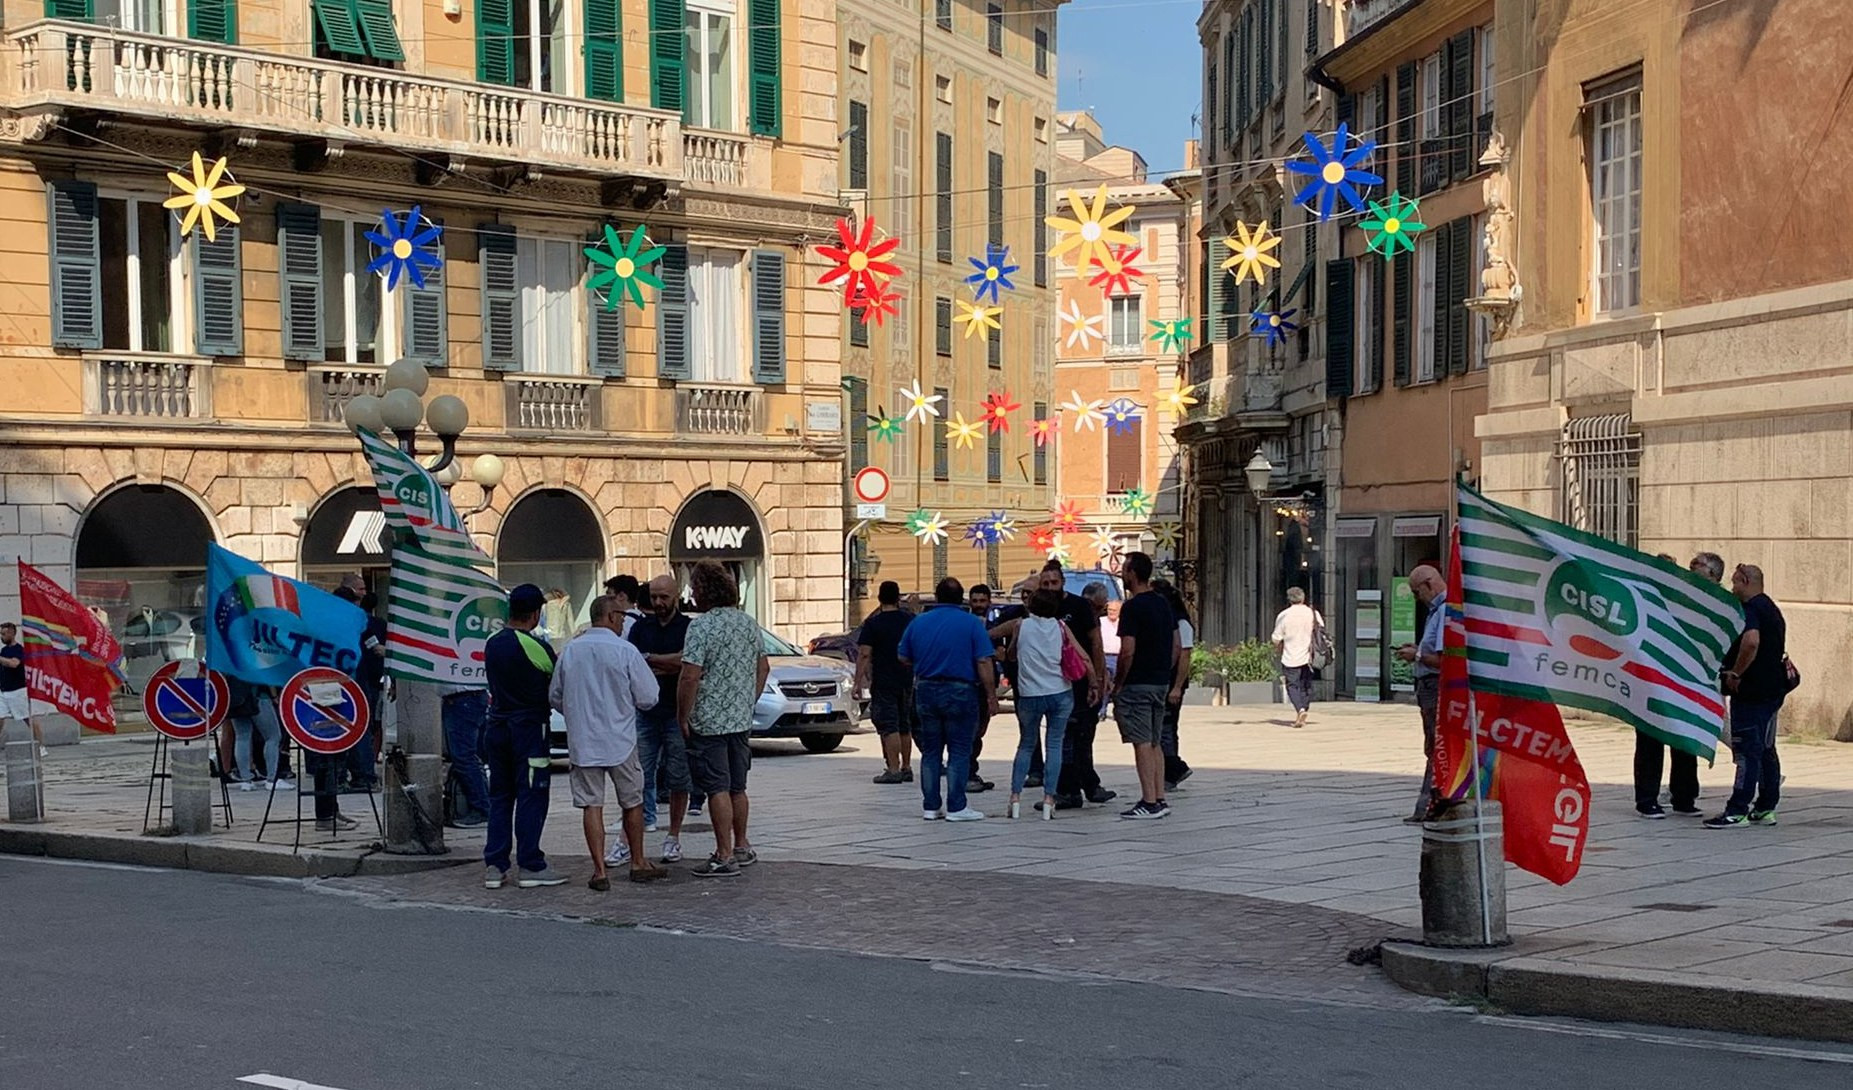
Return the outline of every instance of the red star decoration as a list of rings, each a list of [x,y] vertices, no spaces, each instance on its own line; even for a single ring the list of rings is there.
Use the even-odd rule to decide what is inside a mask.
[[[1009,428],[1008,413],[1020,410],[1021,404],[1011,401],[1007,391],[988,394],[984,400],[981,419],[988,422],[991,432],[1007,432]]]
[[[853,307],[858,296],[866,295],[902,272],[899,266],[880,260],[899,247],[899,237],[891,237],[878,242],[873,241],[876,228],[874,217],[862,221],[859,235],[848,219],[838,219],[837,227],[842,247],[818,245],[817,252],[837,264],[820,279],[819,284],[829,285],[843,279],[845,302]]]
[[[1133,265],[1142,252],[1142,247],[1121,245],[1114,248],[1112,255],[1114,266],[1102,265],[1096,257],[1093,262],[1093,267],[1100,270],[1089,282],[1091,286],[1100,286],[1110,295],[1128,295],[1133,293],[1129,278],[1144,278],[1145,274]]]
[[[1028,535],[1028,544],[1033,551],[1045,553],[1051,549],[1055,543],[1058,532],[1054,526],[1044,526],[1031,529]]]
[[[1045,419],[1037,419],[1031,423],[1031,434],[1037,447],[1044,447],[1058,433],[1060,426],[1060,416],[1055,416]]]
[[[886,284],[878,284],[871,290],[867,290],[850,301],[850,308],[859,312],[863,321],[877,326],[885,325],[885,317],[897,315],[902,295]]]
[[[1063,500],[1052,513],[1053,526],[1063,531],[1071,531],[1080,527],[1084,521],[1084,515],[1078,502],[1070,500]]]

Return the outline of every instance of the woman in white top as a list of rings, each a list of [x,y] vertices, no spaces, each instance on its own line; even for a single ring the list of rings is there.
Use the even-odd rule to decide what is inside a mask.
[[[1063,738],[1073,706],[1073,684],[1062,674],[1063,647],[1073,647],[1076,655],[1086,657],[1075,638],[1059,616],[1063,603],[1061,591],[1039,589],[1030,598],[1028,615],[991,629],[994,636],[1009,638],[1016,657],[1015,708],[1021,734],[1013,770],[1008,816],[1013,819],[1020,816],[1020,798],[1037,744],[1039,724],[1046,719],[1043,818],[1051,820],[1056,808],[1054,791],[1059,781]]]

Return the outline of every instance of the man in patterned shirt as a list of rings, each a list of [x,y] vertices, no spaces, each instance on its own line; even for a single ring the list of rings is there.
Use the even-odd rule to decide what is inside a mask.
[[[688,745],[689,766],[695,789],[709,797],[709,813],[717,845],[715,853],[692,873],[699,877],[731,877],[758,860],[747,838],[749,804],[746,790],[751,758],[749,740],[754,704],[770,673],[759,623],[738,608],[738,587],[721,565],[705,561],[695,567],[689,582],[699,613],[688,626],[677,693],[677,718]]]

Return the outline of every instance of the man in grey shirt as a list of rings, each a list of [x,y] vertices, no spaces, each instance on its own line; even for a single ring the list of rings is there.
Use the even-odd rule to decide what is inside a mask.
[[[1399,647],[1396,652],[1401,661],[1414,663],[1414,680],[1424,737],[1424,750],[1427,761],[1424,777],[1414,812],[1405,822],[1419,824],[1430,815],[1434,801],[1434,778],[1433,755],[1436,742],[1440,676],[1445,625],[1447,585],[1438,569],[1426,564],[1415,567],[1407,579],[1414,596],[1428,609],[1420,643]]]

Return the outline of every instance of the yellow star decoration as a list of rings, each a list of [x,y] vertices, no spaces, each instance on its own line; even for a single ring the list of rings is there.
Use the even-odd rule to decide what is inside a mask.
[[[1136,243],[1134,236],[1115,227],[1132,216],[1136,209],[1134,205],[1123,205],[1110,212],[1106,211],[1107,187],[1103,185],[1098,188],[1091,208],[1079,192],[1070,189],[1066,195],[1074,214],[1074,219],[1053,215],[1045,217],[1046,224],[1061,233],[1061,238],[1048,251],[1048,258],[1059,258],[1072,250],[1077,268],[1086,269],[1091,260],[1110,273],[1117,273],[1122,265],[1113,255],[1112,246],[1116,244],[1130,246]]]
[[[966,324],[965,334],[967,338],[977,335],[988,336],[988,329],[1002,329],[998,317],[1002,312],[1002,307],[989,307],[960,301],[961,313],[956,316],[956,320]]]
[[[975,441],[983,436],[986,430],[983,419],[968,423],[961,413],[954,413],[951,419],[947,420],[945,424],[948,436],[956,446],[962,449],[972,449]]]
[[[1233,270],[1238,285],[1253,277],[1257,284],[1265,285],[1267,268],[1280,268],[1281,262],[1269,252],[1281,245],[1282,239],[1272,233],[1266,220],[1251,231],[1248,224],[1237,222],[1235,235],[1224,240],[1231,253],[1221,266],[1225,270]]]
[[[190,233],[196,222],[201,224],[209,241],[216,241],[216,218],[232,224],[240,224],[240,218],[226,202],[244,193],[246,187],[232,182],[220,183],[227,177],[228,167],[226,158],[222,157],[214,161],[208,170],[199,152],[194,151],[191,161],[191,178],[176,172],[168,171],[167,178],[181,193],[164,201],[164,207],[171,210],[185,209],[180,228],[182,235]]]
[[[1162,399],[1161,404],[1177,416],[1184,416],[1188,407],[1199,403],[1199,399],[1193,396],[1194,384],[1187,384],[1176,387]]]

